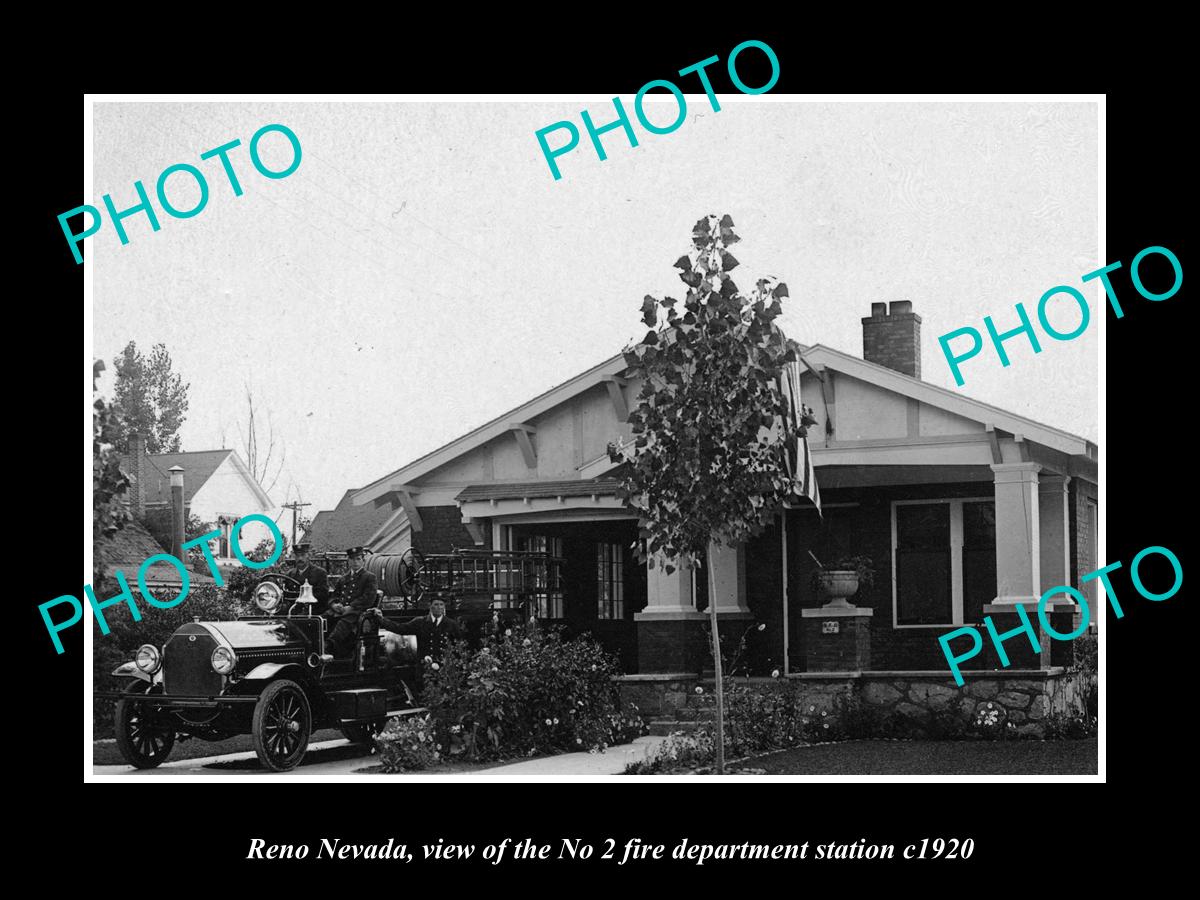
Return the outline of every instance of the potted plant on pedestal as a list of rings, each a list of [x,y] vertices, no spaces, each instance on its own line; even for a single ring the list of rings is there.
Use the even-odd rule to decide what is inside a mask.
[[[856,608],[848,600],[860,593],[866,595],[874,584],[874,568],[872,560],[868,557],[859,555],[841,558],[833,567],[820,567],[814,570],[811,577],[811,585],[814,591],[827,598],[825,608]]]

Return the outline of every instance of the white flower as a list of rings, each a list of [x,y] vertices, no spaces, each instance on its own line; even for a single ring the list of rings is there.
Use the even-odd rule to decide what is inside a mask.
[[[437,749],[440,750],[442,749],[442,744],[440,743],[439,742],[436,746]]]
[[[703,687],[698,685],[695,688],[695,693],[698,694],[702,694],[703,692]]]
[[[575,742],[577,743],[575,744],[581,744],[582,742],[581,738],[579,738],[577,737]]]
[[[828,723],[824,723],[826,724],[823,724],[823,728],[827,729],[830,727]]]
[[[548,726],[552,724],[551,720],[552,719],[549,718],[545,719],[545,724]]]
[[[815,705],[810,705],[809,711],[810,713],[815,711]]]
[[[764,631],[766,627],[765,623],[762,623],[757,626],[757,630],[761,632],[762,631]]]
[[[429,663],[433,662],[432,661],[432,657],[428,655],[427,654],[424,658],[424,662]]]
[[[822,711],[821,714],[822,717],[826,717],[827,715],[827,711]]]
[[[990,702],[987,703],[987,708],[990,709],[994,708],[993,707],[993,704]]]
[[[777,668],[772,671],[771,676],[772,677],[777,679],[780,675],[780,670]]]
[[[506,629],[505,634],[507,636],[511,636],[512,634],[512,629],[510,629],[512,628]]]
[[[527,647],[531,645],[531,641],[528,637],[523,640],[523,646]]]
[[[553,720],[553,724],[557,725],[558,723],[559,725],[559,720],[556,716]]]
[[[431,664],[431,668],[435,671],[436,671],[440,670],[440,666],[439,663],[435,662]]]

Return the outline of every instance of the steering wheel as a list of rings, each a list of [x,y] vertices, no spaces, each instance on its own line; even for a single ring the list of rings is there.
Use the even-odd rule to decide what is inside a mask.
[[[414,548],[408,548],[400,557],[400,571],[399,586],[402,597],[406,599],[413,599],[419,593],[428,588],[423,579],[425,574],[425,560],[423,555]]]

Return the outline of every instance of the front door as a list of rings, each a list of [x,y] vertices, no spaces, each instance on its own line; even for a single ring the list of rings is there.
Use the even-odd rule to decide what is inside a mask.
[[[563,556],[561,592],[538,597],[539,618],[550,623],[566,625],[569,637],[589,632],[608,650],[618,657],[625,672],[635,671],[636,647],[633,614],[645,607],[647,596],[646,569],[634,558],[633,547],[636,536],[636,523],[633,519],[571,523],[535,523],[511,526],[510,545],[514,550],[535,550]]]

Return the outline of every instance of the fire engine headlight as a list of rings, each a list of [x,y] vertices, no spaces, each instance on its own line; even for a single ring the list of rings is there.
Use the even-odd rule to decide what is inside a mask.
[[[226,675],[232,673],[236,665],[237,658],[235,653],[230,649],[226,647],[220,646],[213,651],[211,658],[212,669],[219,674]]]
[[[257,587],[254,597],[256,605],[262,610],[269,613],[275,610],[279,605],[283,596],[283,591],[277,584],[271,581],[264,581]]]
[[[147,674],[152,674],[159,669],[161,661],[158,649],[154,645],[146,644],[140,647],[136,653],[135,662],[138,669]]]

